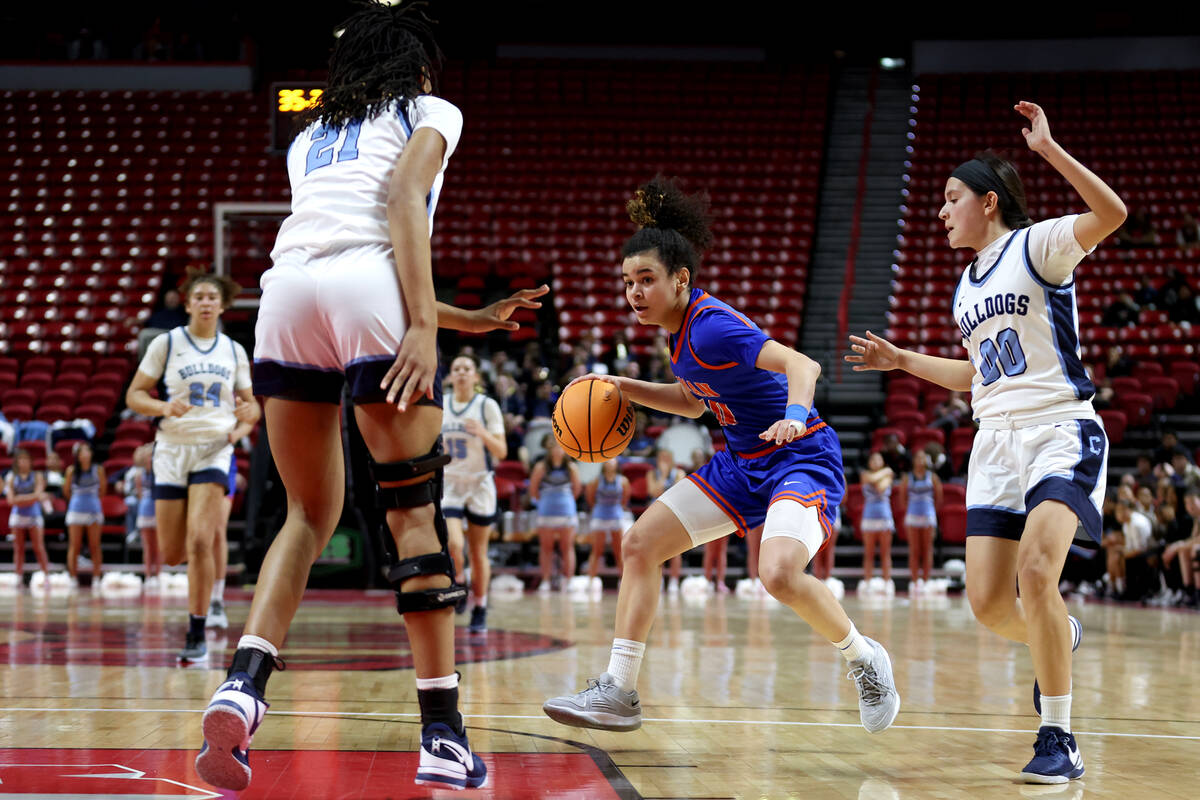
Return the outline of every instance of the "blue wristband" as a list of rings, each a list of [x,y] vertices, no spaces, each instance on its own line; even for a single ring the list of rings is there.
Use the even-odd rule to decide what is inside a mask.
[[[786,408],[784,419],[795,420],[803,423],[806,422],[810,412],[808,408],[800,404],[789,404]]]

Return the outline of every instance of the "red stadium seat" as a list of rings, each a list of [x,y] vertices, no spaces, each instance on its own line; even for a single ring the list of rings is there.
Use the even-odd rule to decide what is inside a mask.
[[[853,528],[855,539],[862,540],[861,524],[864,502],[862,487],[860,483],[847,484],[844,502],[845,513]]]
[[[1110,445],[1115,445],[1123,441],[1127,425],[1127,418],[1124,412],[1116,409],[1104,409],[1097,412],[1104,424],[1105,431],[1109,439]]]
[[[1174,409],[1181,393],[1178,382],[1171,377],[1159,376],[1151,376],[1144,380],[1145,391],[1153,397],[1154,410],[1163,411]]]
[[[939,535],[942,543],[960,545],[965,543],[967,530],[967,510],[965,504],[959,505],[944,504],[938,515],[939,521]]]
[[[1125,413],[1128,427],[1133,429],[1145,427],[1151,424],[1153,420],[1154,398],[1150,395],[1136,392],[1116,395],[1114,399],[1119,409]]]
[[[1188,361],[1172,361],[1170,367],[1170,374],[1179,384],[1182,393],[1187,396],[1192,396],[1200,387],[1200,364]]]
[[[945,434],[941,429],[929,428],[922,428],[913,431],[909,439],[907,446],[910,454],[923,450],[929,442],[936,442],[944,446],[945,444]]]

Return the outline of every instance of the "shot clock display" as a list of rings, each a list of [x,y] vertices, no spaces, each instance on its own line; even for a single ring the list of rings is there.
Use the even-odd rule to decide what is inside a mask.
[[[315,82],[271,83],[270,92],[270,116],[272,149],[277,152],[285,153],[291,141],[294,121],[297,115],[314,104],[323,91],[324,84]]]

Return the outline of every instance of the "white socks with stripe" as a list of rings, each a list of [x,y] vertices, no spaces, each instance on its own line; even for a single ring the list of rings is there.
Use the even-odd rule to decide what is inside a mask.
[[[264,638],[247,634],[240,637],[237,645],[237,649],[242,649],[246,648],[259,650],[267,653],[273,657],[278,657],[278,649],[272,644]]]
[[[872,647],[860,633],[852,621],[848,635],[841,641],[834,643],[847,662],[863,659],[872,653]]]
[[[626,639],[614,638],[609,663],[606,672],[613,677],[615,683],[624,691],[631,691],[635,688],[639,671],[645,648],[645,643]]]

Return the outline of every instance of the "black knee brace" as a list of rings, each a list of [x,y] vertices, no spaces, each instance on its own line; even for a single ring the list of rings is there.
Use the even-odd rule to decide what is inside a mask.
[[[442,469],[451,459],[443,454],[440,439],[430,452],[423,456],[405,461],[385,463],[370,461],[370,469],[375,482],[406,480],[430,474],[428,481],[400,486],[376,488],[376,503],[380,509],[408,508],[434,504],[434,524],[441,551],[403,559],[399,558],[394,539],[385,521],[380,534],[390,561],[386,578],[396,594],[398,611],[402,614],[434,610],[454,606],[466,596],[466,587],[455,583],[454,565],[448,551],[448,534],[441,508],[442,484]],[[450,587],[410,591],[402,591],[402,583],[420,575],[446,575],[450,580]]]

